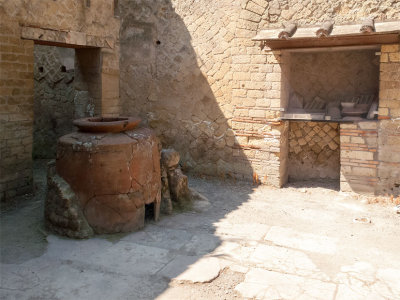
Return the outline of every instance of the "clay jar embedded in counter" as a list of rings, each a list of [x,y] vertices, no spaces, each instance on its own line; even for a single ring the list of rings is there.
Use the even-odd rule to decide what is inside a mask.
[[[140,128],[117,133],[105,133],[77,132],[66,135],[60,138],[58,144],[56,166],[57,172],[70,186],[79,199],[82,210],[89,224],[96,233],[105,233],[128,232],[144,227],[145,209],[146,204],[154,204],[154,218],[158,219],[161,196],[159,141],[150,129]]]

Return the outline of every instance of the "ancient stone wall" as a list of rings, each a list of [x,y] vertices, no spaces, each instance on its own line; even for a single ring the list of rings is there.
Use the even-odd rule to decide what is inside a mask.
[[[358,122],[351,124],[340,124],[341,160],[341,175],[340,179],[341,190],[346,192],[353,191],[361,193],[365,193],[374,194],[376,190],[378,181],[377,174],[377,169],[379,164],[377,151],[378,143],[378,134],[377,129],[380,123],[376,121],[371,121],[367,122]]]
[[[0,13],[0,46],[1,44],[0,73],[1,78],[0,95],[0,200],[3,201],[10,199],[19,194],[30,193],[32,186],[32,144],[33,138],[32,134],[33,122],[33,91],[34,87],[33,70],[33,42],[19,39],[20,32],[17,22],[7,22]]]
[[[289,82],[292,93],[294,91],[304,99],[304,105],[310,102],[317,96],[326,103],[339,102],[350,102],[355,97],[359,97],[363,95],[373,95],[378,96],[379,80],[379,56],[374,55],[379,50],[349,51],[317,52],[309,53],[292,53],[291,58]]]
[[[35,57],[34,66],[34,119],[33,158],[55,158],[57,141],[59,137],[75,130],[72,121],[77,118],[82,118],[94,114],[94,106],[89,96],[88,91],[80,91],[75,89],[74,81],[75,77],[75,53],[74,49],[68,48],[62,48],[49,46],[35,45],[34,53]]]
[[[240,178],[252,178],[271,185],[280,186],[286,182],[288,157],[288,122],[279,121],[281,108],[285,106],[286,81],[281,51],[262,50],[251,39],[260,29],[278,27],[290,20],[302,25],[319,24],[326,20],[332,20],[337,24],[359,21],[370,15],[378,20],[400,19],[400,4],[398,0],[336,1],[261,0],[221,1],[205,0],[121,0],[119,10],[122,26],[119,33],[119,18],[114,16],[113,1],[52,1],[6,0],[0,4],[2,96],[0,104],[1,132],[1,196],[15,194],[15,187],[29,186],[30,176],[33,104],[33,41],[21,41],[21,36],[43,42],[54,41],[80,46],[99,47],[97,52],[92,49],[77,49],[80,63],[93,59],[86,67],[89,71],[83,73],[79,78],[93,78],[94,74],[101,73],[88,89],[92,92],[99,91],[94,97],[101,108],[97,113],[138,115],[155,130],[165,146],[172,146],[181,153],[183,166],[198,173],[229,175]],[[391,127],[396,118],[397,102],[393,102],[392,91],[379,95],[385,102],[379,112],[391,119],[380,123],[381,136],[391,136],[397,130]],[[382,48],[385,53],[380,59],[388,59],[388,68],[395,68],[398,52]],[[383,177],[392,176],[392,169],[383,167]],[[384,70],[390,78],[396,78],[397,71]],[[394,90],[391,79],[386,82],[386,90]],[[388,165],[399,162],[384,158]],[[389,148],[382,148],[382,153],[388,153]],[[119,81],[119,68],[121,64],[121,81]],[[122,111],[118,103],[121,95]],[[121,56],[119,48],[119,36],[121,41]],[[3,79],[16,81],[6,83]]]
[[[231,63],[231,47],[240,4],[230,1],[144,1],[121,1],[121,98],[123,110],[131,115],[138,115],[150,126],[155,129],[165,147],[171,146],[181,153],[181,160],[184,166],[199,173],[214,175],[219,174],[243,178],[244,175],[251,179],[253,172],[247,161],[246,156],[240,148],[232,130],[233,105],[231,101],[232,80]]]
[[[340,145],[338,123],[310,122],[290,122],[289,137],[289,154],[288,171],[289,181],[294,180],[327,179],[339,179],[340,171]]]
[[[239,178],[254,178],[263,183],[280,186],[286,182],[288,165],[288,123],[279,121],[280,111],[285,105],[286,81],[284,69],[288,66],[281,62],[283,54],[279,51],[261,50],[257,42],[250,41],[260,29],[279,27],[289,20],[297,21],[301,25],[320,24],[326,20],[333,20],[337,24],[359,21],[368,16],[372,16],[379,20],[400,18],[400,3],[391,0],[371,1],[329,1],[265,0],[219,1],[203,0],[195,1],[183,0],[163,1],[141,0],[121,0],[120,7],[122,24],[121,31],[121,101],[124,111],[132,115],[139,115],[155,130],[165,146],[171,146],[178,150],[182,157],[182,163],[193,172],[211,174],[231,174]]]
[[[56,43],[70,47],[98,47],[98,51],[101,55],[101,62],[96,71],[99,75],[99,100],[101,104],[102,113],[113,115],[119,113],[119,18],[114,16],[114,1],[103,0],[95,1],[80,1],[70,0],[62,1],[46,0],[40,1],[18,0],[5,0],[0,2],[0,100],[0,201],[7,200],[19,194],[29,193],[32,189],[32,147],[33,137],[34,61],[34,40],[38,43]]]
[[[378,160],[379,158],[378,175],[379,181],[377,191],[378,193],[400,195],[400,45],[382,45],[381,50],[380,79],[380,91],[379,114],[380,119],[378,130]]]
[[[381,46],[380,73],[379,110],[379,121],[373,122],[362,122],[351,124],[341,125],[340,139],[342,144],[341,151],[341,189],[345,191],[351,191],[375,194],[386,194],[396,196],[400,194],[400,49],[399,45],[385,45]]]

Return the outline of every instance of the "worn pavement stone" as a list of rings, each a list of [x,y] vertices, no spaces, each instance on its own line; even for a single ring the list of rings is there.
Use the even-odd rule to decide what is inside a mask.
[[[244,298],[259,299],[310,299],[332,299],[336,288],[334,284],[320,281],[312,279],[274,272],[257,268],[253,268],[246,274],[245,281],[237,286],[236,289],[241,293]]]
[[[337,246],[336,243],[336,239],[332,238],[323,235],[319,235],[303,232],[301,232],[288,228],[273,226],[264,239],[270,241],[278,245],[319,253],[330,254],[335,254]]]
[[[323,280],[329,280],[329,276],[320,271],[315,264],[305,253],[283,247],[279,247],[266,245],[258,245],[249,260],[258,266],[270,270],[297,275],[306,276],[312,278]]]
[[[200,283],[209,282],[216,278],[219,274],[221,270],[220,261],[216,258],[210,257],[206,257],[202,258],[197,256],[178,256],[163,269],[160,273],[163,276],[175,281],[196,283]]]

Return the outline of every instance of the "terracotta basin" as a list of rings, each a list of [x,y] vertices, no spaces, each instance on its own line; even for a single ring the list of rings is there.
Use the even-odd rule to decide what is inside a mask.
[[[92,117],[88,118],[84,118],[73,121],[73,124],[78,127],[80,131],[85,132],[95,132],[108,133],[106,132],[116,133],[131,130],[138,126],[141,121],[141,118],[127,117]]]

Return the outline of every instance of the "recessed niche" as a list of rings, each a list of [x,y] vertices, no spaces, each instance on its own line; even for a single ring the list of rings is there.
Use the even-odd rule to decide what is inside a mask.
[[[284,70],[286,82],[284,86],[286,90],[284,94],[287,98],[282,102],[286,104],[284,118],[289,119],[352,121],[376,118],[378,105],[379,83],[379,56],[376,55],[377,49],[369,47],[365,49],[350,49],[331,50],[296,51],[285,53],[284,58]]]

